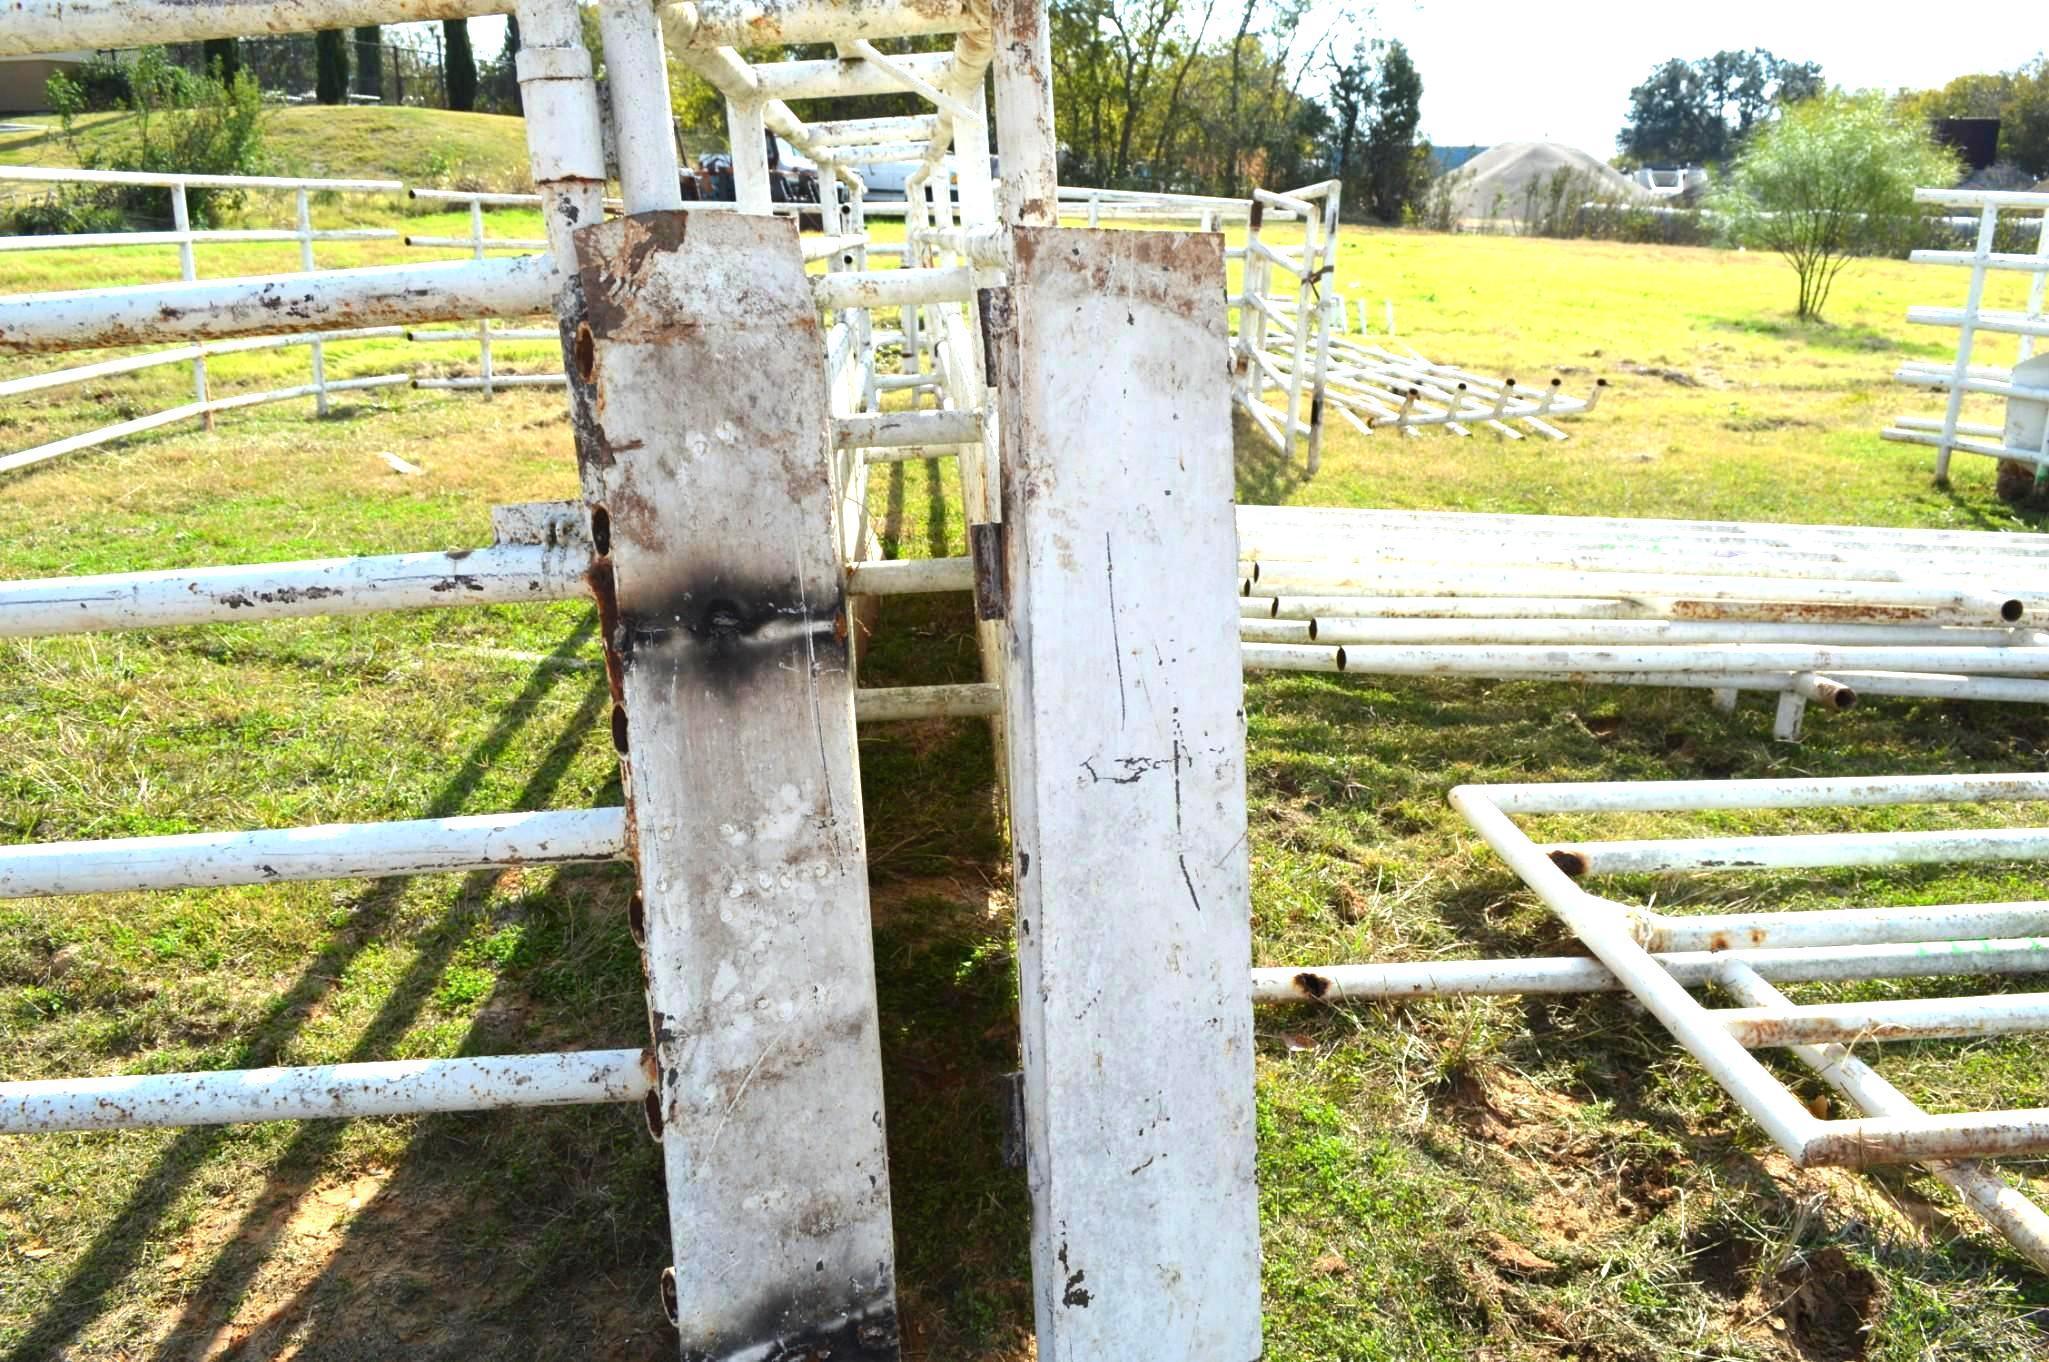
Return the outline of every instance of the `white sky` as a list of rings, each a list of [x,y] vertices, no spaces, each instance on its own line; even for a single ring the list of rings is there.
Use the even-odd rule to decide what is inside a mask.
[[[2014,69],[2049,42],[2049,23],[2033,44],[1995,36],[2003,25],[1969,17],[1971,0],[1949,0],[1958,22],[1938,22],[1927,8],[1893,0],[1713,0],[1683,4],[1668,0],[1332,0],[1309,18],[1307,34],[1332,38],[1347,53],[1359,26],[1351,16],[1370,14],[1365,31],[1406,43],[1423,77],[1422,132],[1438,145],[1492,144],[1513,140],[1560,141],[1605,159],[1612,158],[1631,89],[1667,58],[1695,59],[1725,48],[1765,47],[1783,59],[1819,61],[1829,81],[1852,88],[1929,88],[1966,73]],[[478,59],[493,57],[503,45],[504,20],[486,17],[470,23]],[[2031,10],[2032,0],[1999,9],[2012,22]]]
[[[1682,4],[1667,0],[1522,0],[1378,0],[1369,31],[1406,43],[1423,78],[1422,131],[1437,145],[1492,144],[1513,140],[1556,140],[1608,159],[1628,107],[1628,92],[1667,58],[1695,59],[1725,48],[1765,47],[1783,59],[1819,61],[1829,82],[1852,88],[1928,88],[1965,73],[2011,69],[2032,58],[2049,39],[2049,22],[2033,38],[2017,37],[2032,3],[1980,13],[1968,2],[1930,8],[1894,0],[1716,0]]]

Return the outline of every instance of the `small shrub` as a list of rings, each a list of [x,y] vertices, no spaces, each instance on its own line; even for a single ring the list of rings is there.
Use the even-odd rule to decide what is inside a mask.
[[[71,152],[86,168],[186,174],[257,175],[269,168],[264,146],[264,110],[258,85],[245,70],[224,81],[215,76],[196,76],[172,64],[161,47],[143,49],[121,72],[127,107],[135,116],[136,142],[109,149],[80,147],[75,126],[77,116],[95,107],[93,88],[83,77],[94,69],[90,62],[77,81],[58,73],[45,86]],[[69,221],[104,220],[104,214],[129,215],[161,223],[172,218],[170,190],[113,186],[93,193],[65,195],[61,204],[32,207],[45,221],[65,222],[58,209],[74,214]],[[234,190],[191,189],[186,196],[192,226],[215,227],[240,206],[242,195]],[[61,231],[114,229],[59,226]]]

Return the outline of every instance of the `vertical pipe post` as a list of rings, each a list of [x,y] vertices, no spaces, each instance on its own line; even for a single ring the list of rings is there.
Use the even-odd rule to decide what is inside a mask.
[[[302,272],[314,272],[316,268],[314,261],[309,191],[302,188],[296,191],[296,214]],[[329,414],[329,402],[326,384],[323,343],[315,339],[309,346],[312,379],[315,390],[316,415],[323,417]]]
[[[550,253],[565,272],[574,260],[573,231],[602,220],[605,171],[596,89],[591,56],[582,44],[580,11],[574,0],[521,0],[518,10],[523,44],[515,62],[524,106],[532,178],[540,194]]]
[[[196,252],[192,237],[186,186],[181,181],[172,187],[173,228],[182,235],[179,244],[181,278],[189,282],[196,279]],[[193,360],[195,400],[203,404],[210,401],[206,360],[201,357]],[[207,410],[202,413],[203,428],[211,431],[215,424],[213,411]]]
[[[479,355],[479,369],[483,395],[487,401],[493,397],[493,359],[491,347],[491,329],[489,319],[480,319],[478,323]],[[486,259],[484,218],[480,199],[473,197],[470,201],[470,227],[474,260]]]
[[[727,98],[726,104],[737,209],[740,213],[764,215],[772,212],[772,196],[766,150],[766,132],[763,103],[759,98],[743,102]]]
[[[1998,210],[1996,204],[1988,203],[1981,210],[1970,280],[1957,343],[1957,355],[1938,448],[1934,480],[1938,486],[1947,486],[1949,465],[1957,435],[1957,427],[1965,398],[1976,328],[1988,274],[1985,258],[1995,245]]]
[[[1328,183],[1325,193],[1320,250],[1312,252],[1305,247],[1305,264],[1311,268],[1311,284],[1306,297],[1316,299],[1316,325],[1307,454],[1307,473],[1313,477],[1320,469],[1320,449],[1325,420],[1331,331],[1330,302],[1322,297],[1322,287],[1335,288],[1335,260],[1338,237],[1341,185],[1334,180]]]
[[[577,233],[579,281],[588,312],[574,339],[576,403],[614,715],[635,858],[656,1076],[647,1116],[662,1140],[675,1266],[665,1285],[686,1359],[815,1358],[895,1362],[898,1352],[881,1066],[844,583],[835,525],[831,412],[814,300],[793,221],[769,216],[670,212],[620,218]],[[745,276],[748,289],[706,288],[705,280]]]
[[[1152,1358],[1191,1362],[1244,1362],[1261,1354],[1242,688],[1233,574],[1236,557],[1229,394],[1215,379],[1227,356],[1221,239],[1213,235],[1017,227],[1007,304],[988,308],[1003,440],[1001,580],[978,584],[978,608],[1007,620],[1006,697],[1037,1355],[1046,1362]]]
[[[2049,291],[2049,208],[2044,208],[2039,228],[2036,254],[2039,258],[2030,286],[2027,316],[2033,319],[2041,319],[2044,311],[2045,291]],[[2024,362],[2033,356],[2035,348],[2035,337],[2030,334],[2019,337],[2017,363]]]
[[[1057,146],[1053,124],[1053,74],[1046,0],[995,0],[994,110],[1002,179],[1004,220],[1011,225],[1052,226],[1058,222]]]
[[[682,203],[675,135],[671,121],[665,50],[651,0],[600,0],[598,9],[623,199],[627,213],[674,209]]]

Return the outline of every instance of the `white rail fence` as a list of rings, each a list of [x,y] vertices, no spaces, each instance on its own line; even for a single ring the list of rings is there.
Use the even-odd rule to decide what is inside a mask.
[[[1915,197],[1923,205],[1976,210],[1975,237],[1971,250],[1917,250],[1910,255],[1913,262],[1964,267],[1970,271],[1962,308],[1918,307],[1908,310],[1908,321],[1958,331],[1955,360],[1947,363],[1912,362],[1902,366],[1894,377],[1908,386],[1947,394],[1940,417],[1899,416],[1881,433],[1886,440],[1935,447],[1935,480],[1946,484],[1952,455],[1960,451],[2032,468],[2037,490],[2049,476],[2049,355],[2037,355],[2037,341],[2049,335],[2049,314],[2045,314],[2045,289],[2049,289],[2049,193],[1923,189]],[[1990,309],[1984,305],[1989,277],[2014,272],[2028,277],[2028,298],[2022,310]],[[2016,362],[2010,366],[1976,364],[1974,350],[1980,334],[2016,336]],[[2005,400],[2007,414],[2003,426],[1965,420],[1965,402],[1971,395]],[[2002,252],[1996,249],[2003,229],[2031,241],[2032,251]]]

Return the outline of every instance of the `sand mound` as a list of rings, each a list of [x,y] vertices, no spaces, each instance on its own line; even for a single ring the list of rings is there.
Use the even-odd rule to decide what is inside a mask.
[[[1456,171],[1451,187],[1456,215],[1460,220],[1517,219],[1529,216],[1531,199],[1548,197],[1554,178],[1562,172],[1573,176],[1572,192],[1587,201],[1612,199],[1627,202],[1648,202],[1654,196],[1591,155],[1563,145],[1537,142],[1512,142],[1494,146]]]

